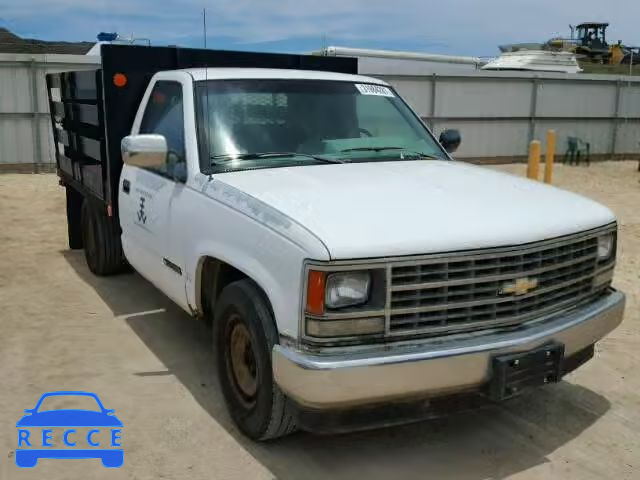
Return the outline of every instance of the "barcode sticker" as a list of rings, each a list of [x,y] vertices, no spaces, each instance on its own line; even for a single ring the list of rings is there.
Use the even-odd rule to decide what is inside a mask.
[[[391,90],[387,87],[381,85],[367,84],[355,84],[356,87],[361,94],[366,95],[372,95],[389,97],[393,97],[395,96]]]

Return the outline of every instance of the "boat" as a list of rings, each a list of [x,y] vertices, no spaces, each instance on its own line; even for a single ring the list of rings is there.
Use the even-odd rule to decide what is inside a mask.
[[[523,49],[521,50],[504,52],[498,57],[490,61],[480,69],[484,70],[502,70],[551,72],[568,73],[578,73],[583,70],[579,65],[575,54],[570,52],[541,50],[531,50]]]

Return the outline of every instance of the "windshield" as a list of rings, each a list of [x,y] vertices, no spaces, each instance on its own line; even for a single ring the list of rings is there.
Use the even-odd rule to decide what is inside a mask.
[[[101,409],[94,397],[85,395],[50,395],[43,398],[37,409],[38,412],[65,409],[75,409],[95,411],[101,411]]]
[[[385,86],[334,81],[245,79],[247,80],[215,80],[198,82],[196,88],[201,165],[203,173],[213,173],[258,168],[340,162],[399,161],[421,158],[448,158],[442,149],[419,120],[393,90]]]

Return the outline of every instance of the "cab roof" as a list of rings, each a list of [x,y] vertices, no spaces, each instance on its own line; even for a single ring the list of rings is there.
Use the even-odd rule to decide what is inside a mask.
[[[585,22],[576,26],[576,28],[584,27],[585,28],[604,27],[608,27],[610,23],[590,22]]]
[[[179,70],[189,73],[195,81],[210,80],[235,79],[289,79],[312,80],[342,81],[388,85],[385,81],[372,77],[323,71],[287,69],[249,68],[191,68]]]

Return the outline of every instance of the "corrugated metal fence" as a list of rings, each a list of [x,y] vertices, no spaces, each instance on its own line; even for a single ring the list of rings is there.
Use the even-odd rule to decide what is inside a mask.
[[[559,154],[566,149],[567,137],[575,136],[590,144],[592,155],[602,158],[635,158],[640,156],[640,77],[621,77],[598,75],[533,74],[526,72],[471,72],[417,76],[377,75],[393,84],[425,121],[438,133],[446,128],[459,128],[463,137],[462,146],[456,154],[458,158],[493,162],[519,160],[526,157],[529,140],[536,138],[544,140],[546,130],[552,128],[557,131]],[[34,170],[47,169],[55,162],[48,110],[45,76],[48,72],[97,68],[93,57],[69,55],[0,54],[0,170]]]
[[[529,142],[533,139],[544,140],[547,129],[555,129],[558,135],[558,152],[563,153],[567,147],[567,137],[572,136],[589,143],[595,158],[637,158],[640,151],[640,77],[622,77],[606,75],[573,75],[520,72],[471,72],[473,73],[421,76],[373,75],[385,79],[395,87],[421,117],[438,133],[446,128],[458,128],[462,134],[462,146],[456,154],[458,158],[492,161],[520,160],[526,156]]]
[[[73,55],[23,54],[0,54],[0,171],[37,171],[50,169],[55,162],[55,158],[49,113],[45,75],[50,72],[96,68],[95,57],[89,57]]]

